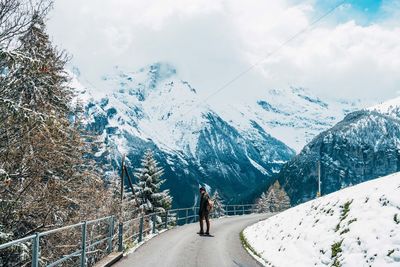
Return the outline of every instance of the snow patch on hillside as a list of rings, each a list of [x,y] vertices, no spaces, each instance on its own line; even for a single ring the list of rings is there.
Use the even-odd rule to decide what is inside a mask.
[[[395,98],[369,108],[369,110],[373,110],[378,112],[384,114],[395,117],[396,118],[400,118],[400,97],[396,97],[398,98]]]
[[[254,250],[267,262],[267,266],[349,266],[400,266],[400,172],[391,175],[351,187],[345,189],[295,207],[264,221],[258,223],[245,229],[244,234],[247,240]]]

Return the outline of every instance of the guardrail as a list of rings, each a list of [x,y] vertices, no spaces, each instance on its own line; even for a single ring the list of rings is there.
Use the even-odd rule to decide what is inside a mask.
[[[146,236],[157,234],[165,229],[198,221],[198,207],[175,209],[140,216],[127,221],[116,224],[116,216],[110,216],[63,227],[38,233],[0,245],[0,252],[5,249],[10,249],[15,246],[23,244],[27,247],[31,247],[30,261],[32,267],[47,266],[47,267],[58,266],[79,266],[84,267],[92,265],[106,255],[116,250],[121,252],[145,241]],[[250,214],[256,212],[253,204],[247,204],[245,205],[224,205],[210,214],[212,218]],[[57,259],[51,259],[51,255],[45,255],[45,251],[41,251],[42,246],[50,247],[54,246],[54,249],[60,249],[65,252],[61,258]],[[59,244],[63,236],[70,236],[76,237],[76,244]],[[3,262],[0,255],[0,265]],[[13,266],[20,266],[16,262]],[[9,257],[14,256],[11,253]]]

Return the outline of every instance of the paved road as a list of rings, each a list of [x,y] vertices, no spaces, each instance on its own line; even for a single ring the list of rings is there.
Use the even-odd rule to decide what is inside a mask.
[[[213,220],[211,222],[211,233],[214,237],[203,237],[196,234],[198,230],[198,224],[190,224],[170,230],[150,240],[133,253],[124,258],[113,266],[120,267],[133,267],[137,266],[144,267],[154,267],[158,266],[169,267],[189,267],[193,266],[212,267],[229,267],[234,266],[247,267],[260,266],[260,264],[253,259],[242,246],[240,241],[239,234],[245,227],[270,216],[265,214],[253,214],[255,215],[238,216]]]

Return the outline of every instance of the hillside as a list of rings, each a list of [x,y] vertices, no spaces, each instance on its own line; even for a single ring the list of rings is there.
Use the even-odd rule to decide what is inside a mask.
[[[317,161],[321,161],[321,188],[322,194],[327,194],[343,188],[400,171],[400,122],[397,118],[374,111],[363,110],[351,113],[342,121],[330,129],[320,134],[304,147],[300,154],[284,165],[277,177],[289,195],[293,204],[298,204],[314,198],[318,188],[318,181]]]
[[[364,266],[380,267],[385,266],[400,266],[400,172],[391,175],[351,187],[303,204],[290,209],[267,220],[258,223],[245,229],[244,236],[252,247],[265,261],[267,266],[283,267],[288,266],[341,266],[345,267]]]

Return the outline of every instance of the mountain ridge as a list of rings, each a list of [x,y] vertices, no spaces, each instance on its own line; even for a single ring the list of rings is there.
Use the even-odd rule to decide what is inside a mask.
[[[95,155],[99,162],[111,161],[116,169],[122,154],[127,155],[128,164],[133,168],[138,165],[138,160],[145,149],[150,148],[154,150],[157,158],[165,169],[167,181],[165,186],[170,188],[178,206],[189,205],[196,202],[197,187],[205,184],[213,190],[218,189],[227,202],[250,201],[262,190],[262,185],[270,182],[272,176],[280,170],[281,166],[295,155],[295,151],[268,131],[276,126],[269,120],[278,114],[286,124],[278,129],[288,129],[293,126],[291,115],[275,110],[266,111],[260,106],[247,104],[224,110],[230,103],[223,103],[217,108],[203,101],[194,87],[190,83],[179,78],[176,69],[169,64],[157,63],[133,72],[125,72],[115,67],[116,73],[102,76],[103,87],[108,88],[109,93],[101,97],[92,95],[94,88],[88,89],[80,86],[81,97],[85,101],[86,126],[98,135],[105,145]],[[295,124],[300,125],[304,124],[303,118],[307,117],[308,126],[315,125],[315,131],[321,127],[329,127],[329,122],[336,120],[329,112],[329,105],[317,97],[307,95],[305,89],[292,87],[289,91],[273,90],[267,91],[271,101],[282,111],[292,108],[273,100],[284,100],[290,95],[290,103],[297,108],[290,110],[290,114],[298,113],[299,119]],[[324,123],[312,117],[322,109]],[[343,108],[337,107],[333,110],[344,113]],[[75,77],[75,85],[79,87],[79,77]],[[182,189],[189,191],[182,195]],[[355,105],[348,103],[347,108]]]

